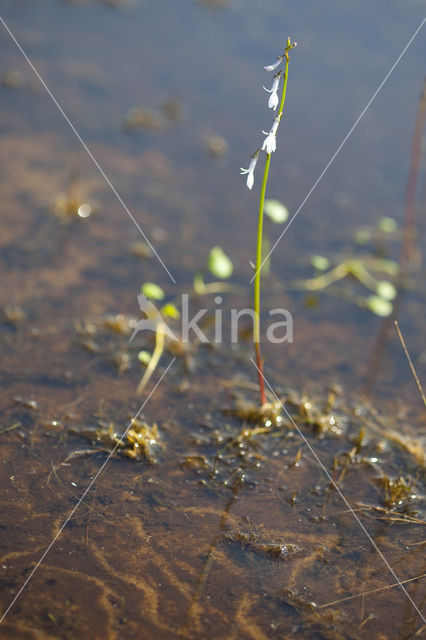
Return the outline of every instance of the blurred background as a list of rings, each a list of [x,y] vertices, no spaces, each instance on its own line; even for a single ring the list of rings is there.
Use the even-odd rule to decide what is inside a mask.
[[[258,193],[262,169],[258,167],[255,189],[249,193],[239,172],[262,140],[261,129],[270,129],[272,118],[262,85],[269,86],[273,77],[261,68],[276,59],[288,34],[300,44],[291,57],[286,111],[271,168],[268,195],[283,202],[293,214],[420,23],[424,12],[424,3],[395,1],[341,3],[336,1],[287,3],[228,0],[88,2],[1,0],[1,15],[177,280],[178,292],[189,289],[194,271],[202,265],[211,246],[220,244],[235,262],[235,280],[245,285],[252,275],[249,261],[254,259]],[[24,305],[37,322],[53,314],[57,320],[87,312],[136,312],[136,293],[144,280],[156,281],[172,295],[176,290],[157,260],[136,261],[129,253],[128,245],[142,238],[2,25],[1,48],[1,159],[3,303]],[[362,387],[381,319],[338,296],[320,295],[308,309],[305,295],[288,292],[288,283],[312,276],[311,255],[320,254],[335,262],[352,252],[354,235],[360,227],[375,226],[384,215],[402,224],[412,136],[424,76],[425,38],[421,30],[273,254],[267,308],[285,305],[294,315],[294,345],[264,352],[270,364],[285,374],[290,365],[295,386],[331,378]],[[421,374],[426,372],[426,356],[422,333],[425,298],[421,280],[405,299],[400,319]],[[47,222],[52,204],[71,184],[79,199],[97,202],[98,212],[65,234]],[[382,394],[392,397],[396,381],[414,402],[417,395],[393,334],[378,375]],[[421,171],[417,207],[422,226],[425,200],[424,175]],[[389,247],[389,257],[399,259],[399,237]],[[283,229],[274,225],[270,236],[273,242]]]
[[[129,316],[138,317],[137,295],[143,282],[161,285],[169,302],[190,289],[212,246],[221,246],[235,264],[231,282],[246,289],[242,294],[224,294],[225,335],[229,328],[229,309],[251,306],[258,203],[263,161],[259,160],[252,192],[240,174],[274,120],[263,86],[271,87],[273,77],[262,69],[281,54],[288,35],[299,44],[291,54],[286,106],[271,167],[267,197],[279,200],[293,215],[424,18],[425,2],[410,0],[307,1],[257,0],[0,0],[0,237],[1,441],[2,605],[4,610],[105,458],[90,427],[111,438],[141,406],[135,390],[142,371],[135,344],[129,347]],[[307,637],[371,637],[387,623],[387,638],[413,637],[420,623],[405,595],[393,589],[374,602],[374,628],[359,622],[359,600],[351,601],[349,617],[311,617],[311,600],[322,602],[392,582],[375,550],[360,539],[360,531],[293,432],[261,441],[265,457],[244,469],[249,481],[231,517],[233,465],[243,461],[225,461],[224,483],[200,480],[231,429],[220,411],[235,400],[230,391],[237,376],[254,383],[257,377],[247,356],[253,348],[247,332],[235,353],[199,349],[192,363],[180,357],[143,414],[149,423],[158,422],[163,443],[158,466],[116,458],[62,536],[9,617],[8,637],[32,637],[41,629],[55,637],[136,637],[142,620],[147,637],[174,637],[190,621],[199,637],[228,637],[251,638],[273,633]],[[364,415],[394,434],[365,464],[355,466],[354,441],[305,430],[332,473],[354,463],[343,487],[350,500],[378,505],[366,524],[402,577],[409,579],[421,571],[418,520],[384,523],[383,490],[389,472],[406,497],[413,489],[397,473],[418,478],[423,460],[424,407],[391,322],[364,307],[371,290],[352,276],[322,290],[308,290],[309,281],[342,264],[368,268],[370,275],[397,285],[412,142],[419,106],[426,70],[426,27],[422,28],[271,256],[270,275],[263,282],[263,311],[284,306],[294,315],[294,343],[275,346],[263,341],[265,372],[281,389],[293,387],[298,398],[322,397],[335,382],[343,388],[343,404],[363,393],[373,408],[342,414],[343,426]],[[420,150],[411,264],[395,311],[421,380],[426,384],[424,241],[426,194],[424,153]],[[6,29],[11,31],[175,279],[174,285]],[[263,533],[267,542],[289,540],[298,554],[289,564],[249,545]],[[220,546],[200,610],[196,609],[199,585],[215,544]],[[290,579],[306,600],[281,599]],[[284,224],[268,224],[271,245],[281,235]],[[220,539],[228,516],[234,525],[234,538]],[[246,553],[237,532],[251,526]],[[373,272],[378,260],[386,260],[391,272]],[[155,381],[170,361],[169,353],[161,360]],[[422,603],[418,582],[411,588],[417,603]],[[205,296],[199,303],[214,309],[213,296]],[[255,627],[245,627],[250,606]],[[425,134],[419,127],[416,136],[418,146]],[[355,420],[360,448],[363,433]],[[142,348],[153,351],[149,336]],[[395,433],[416,438],[399,441]]]

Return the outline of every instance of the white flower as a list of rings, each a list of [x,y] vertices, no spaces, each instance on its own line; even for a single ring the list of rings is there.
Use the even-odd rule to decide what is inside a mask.
[[[265,91],[271,94],[268,101],[268,107],[275,110],[278,105],[279,101],[278,94],[278,89],[281,75],[281,71],[274,77],[274,81],[271,89],[270,90],[265,87],[263,87]]]
[[[251,190],[253,186],[254,182],[254,172],[258,158],[258,151],[256,151],[256,152],[252,157],[248,169],[241,168],[241,175],[243,175],[247,174],[247,179],[246,183],[248,188]]]
[[[263,68],[267,71],[272,71],[277,68],[282,61],[284,57],[284,55],[282,55],[278,57],[274,63],[268,66],[266,66]]]
[[[262,146],[262,150],[265,150],[268,155],[276,150],[276,132],[279,125],[280,119],[279,115],[275,120],[269,133],[267,134],[264,130],[263,133],[267,135]]]

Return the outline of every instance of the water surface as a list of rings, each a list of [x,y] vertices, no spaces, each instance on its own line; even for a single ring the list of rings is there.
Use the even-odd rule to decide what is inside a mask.
[[[122,432],[141,404],[134,392],[141,373],[136,357],[138,348],[152,348],[147,337],[128,351],[128,335],[114,332],[104,323],[108,315],[138,316],[136,296],[143,281],[158,282],[170,298],[189,289],[211,246],[220,244],[235,262],[234,282],[247,287],[248,295],[226,296],[225,309],[250,305],[249,283],[254,252],[259,173],[254,192],[248,192],[239,173],[271,122],[262,85],[270,81],[261,67],[273,61],[288,34],[300,42],[291,59],[286,115],[271,168],[269,194],[296,210],[423,18],[424,4],[413,2],[335,3],[228,2],[218,7],[205,2],[121,3],[1,0],[0,13],[175,278],[176,286],[155,258],[139,259],[128,248],[140,234],[4,28],[0,40],[2,78],[14,77],[16,86],[0,86],[1,203],[2,339],[0,439],[2,445],[1,604],[4,611],[105,459],[106,453],[86,454],[64,462],[71,453],[95,447],[84,435],[88,428],[111,424]],[[396,580],[318,466],[294,427],[253,437],[243,455],[234,441],[244,424],[221,410],[236,404],[235,391],[253,403],[257,396],[235,380],[256,381],[247,340],[238,351],[198,349],[187,364],[179,357],[142,412],[147,423],[157,422],[161,438],[156,464],[119,457],[111,460],[0,627],[2,637],[133,638],[143,630],[146,637],[288,638],[413,637],[422,621],[402,589],[385,589]],[[303,294],[291,291],[288,283],[311,274],[309,259],[313,253],[333,258],[351,250],[354,230],[388,215],[402,223],[412,133],[424,74],[425,36],[420,32],[273,254],[271,276],[265,284],[266,308],[285,305],[294,316],[294,343],[277,348],[265,343],[266,373],[284,400],[293,393],[301,407],[307,398],[324,413],[329,387],[336,382],[344,388],[335,410],[343,434],[319,434],[299,407],[291,409],[303,432],[401,581],[423,574],[421,459],[382,435],[390,430],[420,440],[425,421],[422,405],[398,341],[392,333],[371,375],[371,358],[382,320],[338,296],[322,296],[314,309]],[[426,379],[426,359],[422,328],[425,309],[424,280],[418,272],[397,314],[421,379]],[[51,212],[71,174],[77,199],[94,203],[91,217],[63,225]],[[415,479],[412,502],[387,509],[383,477]],[[149,127],[126,132],[124,118],[135,106],[147,110]],[[228,146],[221,158],[205,152],[211,135],[223,136]],[[408,583],[406,589],[420,610],[425,601],[422,579]],[[364,425],[366,443],[357,458],[351,451]],[[379,592],[322,608],[327,603],[382,588]],[[173,356],[165,353],[149,392]],[[424,171],[419,189],[419,215],[424,207]],[[389,252],[397,260],[400,246],[395,240]],[[357,395],[361,390],[369,394],[369,407]],[[22,308],[23,318],[14,317],[11,309]]]

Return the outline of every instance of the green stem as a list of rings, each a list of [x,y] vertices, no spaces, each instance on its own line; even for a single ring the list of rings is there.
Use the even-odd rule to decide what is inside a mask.
[[[263,369],[263,365],[261,357],[260,342],[260,288],[261,276],[262,254],[263,220],[265,195],[268,176],[271,157],[271,154],[268,154],[266,159],[260,197],[259,206],[257,240],[256,263],[256,270],[254,288],[254,309],[255,313],[254,328],[254,339],[258,372],[261,406],[265,403],[266,399],[264,386]]]
[[[317,291],[323,289],[340,280],[346,277],[350,272],[346,263],[342,263],[328,272],[314,278],[308,279],[304,281],[299,284],[300,288],[305,289],[311,291]]]
[[[200,296],[216,293],[234,293],[243,295],[247,292],[243,287],[226,282],[213,282],[205,283],[202,271],[197,271],[194,276],[193,293]]]
[[[352,274],[355,278],[365,286],[375,292],[378,282],[368,271],[361,262],[357,261],[349,261],[347,264],[348,272]]]
[[[254,293],[254,309],[255,313],[254,328],[254,340],[257,364],[261,406],[266,402],[263,372],[263,365],[261,356],[260,341],[260,289],[262,262],[262,250],[263,228],[264,206],[266,189],[271,158],[271,154],[267,154],[264,170],[259,204],[256,257]],[[279,121],[281,122],[286,95],[288,75],[289,56],[287,50],[284,55],[286,59],[285,66],[282,95],[279,110]]]

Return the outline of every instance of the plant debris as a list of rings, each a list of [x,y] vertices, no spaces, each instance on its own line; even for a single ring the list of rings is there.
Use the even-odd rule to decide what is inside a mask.
[[[252,529],[246,531],[238,529],[225,535],[225,539],[231,542],[239,543],[243,549],[247,548],[253,552],[263,554],[275,559],[285,559],[294,554],[301,551],[301,547],[295,544],[287,543],[281,538],[270,540],[261,536],[258,530]]]
[[[150,464],[156,463],[155,449],[160,446],[159,440],[160,440],[157,424],[150,425],[138,419],[133,419],[130,427],[121,434],[112,423],[108,423],[100,422],[98,427],[82,429],[71,429],[69,432],[84,436],[94,444],[101,445],[103,450],[107,450],[111,449],[125,457],[135,460],[147,459]]]

